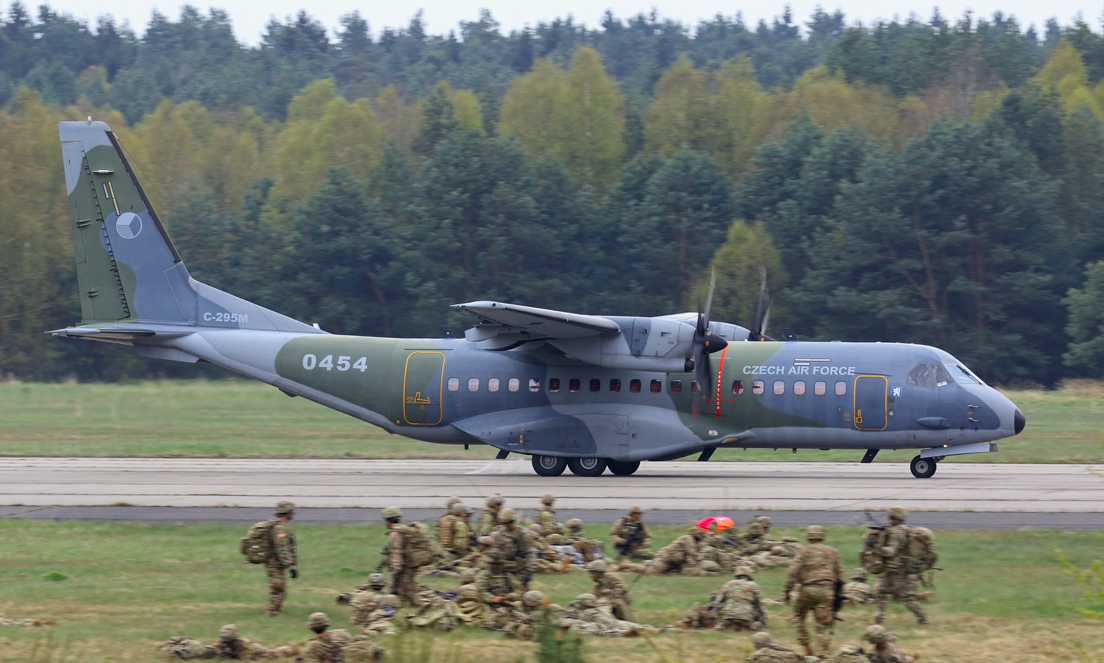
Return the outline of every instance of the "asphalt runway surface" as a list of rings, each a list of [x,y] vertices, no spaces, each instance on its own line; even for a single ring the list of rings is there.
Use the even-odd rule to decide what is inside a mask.
[[[560,518],[578,516],[589,522],[612,522],[634,503],[644,507],[649,522],[678,524],[701,515],[727,514],[736,518],[769,512],[779,526],[863,524],[865,510],[878,511],[897,504],[915,513],[910,522],[939,529],[1104,529],[1104,466],[942,463],[933,479],[914,479],[905,464],[890,463],[690,462],[644,463],[633,477],[536,477],[527,458],[495,461],[438,460],[0,458],[0,517],[165,522],[255,522],[267,516],[276,500],[289,498],[299,504],[298,523],[380,523],[378,509],[392,504],[404,508],[408,521],[435,518],[451,494],[478,508],[486,496],[497,491],[507,497],[507,504],[524,512],[537,508],[541,494],[555,493]]]

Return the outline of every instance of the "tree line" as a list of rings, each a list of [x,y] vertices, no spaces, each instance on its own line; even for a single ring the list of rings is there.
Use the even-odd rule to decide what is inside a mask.
[[[471,323],[447,305],[475,299],[495,299],[589,313],[652,315],[697,309],[710,271],[719,275],[714,317],[748,325],[754,314],[761,266],[768,270],[773,328],[790,327],[804,340],[905,341],[939,345],[997,384],[1104,374],[1104,40],[1080,21],[1064,28],[1051,20],[1042,36],[1008,18],[889,22],[846,26],[842,14],[815,13],[801,30],[789,13],[753,28],[721,16],[692,29],[654,15],[620,20],[608,15],[599,30],[560,20],[504,35],[488,13],[447,36],[426,35],[417,15],[406,29],[373,34],[359,14],[346,15],[334,41],[308,14],[270,23],[259,47],[236,43],[225,14],[185,8],[175,23],[155,13],[142,38],[102,17],[94,28],[42,7],[36,22],[15,2],[0,30],[0,176],[6,213],[0,220],[0,372],[30,379],[92,379],[197,374],[204,369],[145,361],[115,349],[48,339],[41,332],[71,324],[79,312],[55,122],[92,115],[113,125],[195,278],[339,334],[436,335],[438,325]]]

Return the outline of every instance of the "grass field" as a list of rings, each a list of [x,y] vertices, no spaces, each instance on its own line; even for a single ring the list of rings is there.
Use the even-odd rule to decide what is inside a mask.
[[[0,456],[74,456],[321,457],[379,458],[493,458],[495,450],[487,446],[460,447],[424,443],[390,435],[349,417],[298,398],[290,398],[267,385],[241,380],[217,381],[160,381],[123,384],[50,384],[0,383]],[[1076,383],[1058,391],[1011,391],[1006,393],[1024,411],[1028,424],[1024,434],[999,443],[1000,453],[952,458],[952,462],[1104,462],[1104,384]],[[714,454],[714,460],[810,460],[859,461],[860,455],[847,451],[788,451],[724,449]],[[880,453],[878,462],[907,462],[916,452],[901,451]]]
[[[286,613],[273,619],[262,616],[265,587],[262,568],[243,563],[235,548],[245,528],[221,525],[168,525],[40,522],[4,520],[0,522],[0,616],[54,619],[57,625],[34,628],[0,627],[0,661],[29,661],[31,649],[48,641],[56,648],[52,660],[89,662],[152,661],[154,643],[182,633],[212,641],[222,623],[238,623],[245,635],[272,646],[306,638],[306,615],[321,608],[341,627],[347,622],[348,608],[333,605],[334,596],[359,582],[375,567],[383,537],[382,526],[299,526],[296,531],[301,555],[301,579],[291,582]],[[939,535],[942,572],[928,608],[933,624],[918,627],[902,606],[892,606],[887,626],[899,634],[906,652],[923,655],[923,661],[1033,662],[1088,661],[1104,649],[1104,627],[1077,614],[1077,607],[1088,607],[1082,587],[1056,562],[1058,548],[1076,565],[1086,566],[1101,554],[1101,534],[1028,531],[993,533],[946,532]],[[748,634],[665,633],[636,640],[592,639],[587,642],[588,661],[740,661],[751,651]],[[637,621],[668,625],[727,578],[646,577],[632,586]],[[462,629],[447,635],[418,634],[403,641],[406,649],[432,648],[431,660],[439,660],[448,652],[462,652],[455,660],[493,663],[533,659],[531,644],[506,640],[497,633]],[[534,584],[562,605],[590,587],[584,573],[576,571],[564,576],[538,576]],[[870,616],[871,608],[845,609],[834,642],[856,644]],[[847,566],[856,563],[859,529],[830,528],[827,541],[841,548]],[[769,629],[780,643],[795,645],[786,607],[771,606]],[[766,597],[778,597],[785,570],[777,569],[757,575]],[[656,543],[663,544],[681,532],[679,528],[656,528]],[[604,538],[604,528],[594,527],[589,534]],[[432,584],[444,589],[449,581],[435,580]]]

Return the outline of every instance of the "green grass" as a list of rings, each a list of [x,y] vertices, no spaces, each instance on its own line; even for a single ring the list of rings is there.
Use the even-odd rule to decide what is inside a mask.
[[[154,643],[179,634],[213,641],[222,623],[237,623],[247,636],[273,646],[305,638],[307,614],[324,609],[338,626],[346,623],[349,609],[333,605],[334,596],[359,582],[377,565],[384,532],[381,526],[301,526],[296,529],[301,555],[301,579],[291,582],[285,615],[270,619],[262,616],[265,588],[263,568],[242,563],[236,548],[245,526],[66,523],[0,520],[0,615],[55,620],[54,627],[0,629],[0,661],[29,661],[32,649],[47,642],[80,662],[151,661]],[[906,649],[932,661],[1081,660],[1068,652],[1104,650],[1104,628],[1076,614],[1077,607],[1089,607],[1076,580],[1060,569],[1056,548],[1081,567],[1100,555],[1101,535],[1096,533],[1018,532],[945,532],[938,537],[942,571],[929,609],[934,625],[917,627],[902,606],[892,606],[888,626],[899,634]],[[747,634],[663,633],[647,639],[589,641],[590,660],[730,661],[748,655]],[[645,577],[631,586],[637,620],[660,626],[674,621],[693,603],[724,582],[726,578]],[[462,630],[443,636],[416,635],[415,649],[462,652],[461,660],[504,662],[531,655],[531,645],[508,641],[493,632]],[[590,587],[583,572],[537,577],[534,584],[562,605]],[[836,632],[837,643],[855,643],[869,619],[870,608],[846,610]],[[828,542],[841,548],[848,569],[855,563],[860,530],[830,527]],[[794,645],[786,607],[772,605],[770,629],[780,642]],[[778,597],[786,570],[777,569],[757,575],[765,597]],[[661,527],[655,533],[658,544],[679,535],[681,528]],[[605,528],[593,527],[589,534],[603,537]],[[435,587],[449,587],[447,580],[434,580]],[[66,579],[44,580],[54,573]],[[1030,652],[1045,645],[1038,657]]]
[[[290,398],[267,385],[241,380],[216,381],[157,381],[122,384],[50,384],[0,383],[0,455],[59,456],[446,458],[490,459],[496,450],[485,446],[473,446],[467,451],[459,446],[429,444],[387,434],[371,426],[299,398]],[[1104,462],[1104,387],[1098,383],[1076,383],[1056,391],[1011,391],[1006,394],[1023,409],[1029,425],[1022,435],[999,442],[1000,453],[955,457],[953,462]],[[714,460],[825,460],[858,462],[860,455],[852,451],[804,451],[723,449],[714,454]],[[882,452],[879,462],[907,462],[915,451]]]

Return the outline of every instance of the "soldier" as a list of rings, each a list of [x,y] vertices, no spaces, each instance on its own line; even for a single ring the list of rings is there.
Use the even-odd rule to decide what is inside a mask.
[[[907,556],[908,532],[904,524],[908,513],[901,507],[895,506],[888,510],[889,523],[883,534],[883,545],[875,551],[884,561],[884,572],[880,575],[876,590],[874,621],[879,624],[884,621],[887,597],[891,595],[896,599],[905,603],[917,618],[920,624],[927,624],[927,618],[918,598],[916,584],[909,574],[907,567]]]
[[[829,656],[821,659],[821,663],[870,663],[870,659],[861,648],[847,645],[842,647]]]
[[[448,552],[451,543],[452,529],[452,524],[459,517],[456,511],[453,507],[457,504],[461,503],[461,499],[456,496],[451,496],[446,500],[445,507],[445,511],[436,521],[435,533],[442,548]]]
[[[517,584],[507,571],[502,560],[496,556],[488,557],[488,563],[478,572],[475,584],[478,590],[480,600],[493,607],[508,601],[516,601],[520,595]]]
[[[386,544],[387,560],[387,565],[392,576],[390,592],[410,604],[414,604],[416,591],[415,580],[418,569],[410,567],[406,560],[406,549],[404,534],[405,527],[401,524],[402,512],[398,507],[391,506],[382,510],[381,514],[389,530]]]
[[[746,663],[806,663],[805,658],[789,649],[774,643],[769,633],[761,631],[752,636],[752,641],[755,651],[746,659]]]
[[[450,562],[459,559],[470,553],[472,546],[472,537],[473,531],[470,523],[472,510],[461,503],[456,503],[451,508],[453,518],[445,524],[451,530],[445,538],[448,542],[447,545],[441,542]],[[438,540],[442,538],[439,532]]]
[[[535,559],[529,539],[517,525],[515,511],[511,508],[504,508],[498,514],[498,520],[501,526],[492,536],[493,546],[491,556],[501,561],[506,572],[512,576],[511,580],[520,591],[526,591],[535,566]]]
[[[475,527],[475,536],[489,536],[498,528],[499,524],[498,515],[504,503],[504,497],[496,493],[485,500],[486,507],[481,514]]]
[[[597,596],[601,607],[606,607],[610,613],[616,618],[623,621],[633,621],[631,606],[631,597],[626,586],[619,573],[607,570],[607,563],[603,560],[595,560],[586,564],[586,569],[595,585],[593,593]]]
[[[597,597],[593,594],[587,593],[579,595],[560,621],[561,625],[576,634],[588,634],[604,636],[632,636],[658,631],[653,626],[619,620],[597,607]]]
[[[557,573],[566,571],[566,565],[561,562],[561,555],[552,549],[549,540],[542,536],[543,530],[541,524],[533,523],[527,529],[535,560],[534,573]]]
[[[330,620],[326,614],[321,612],[315,612],[308,617],[308,627],[316,636],[305,645],[302,659],[304,663],[339,663],[344,660],[342,650],[352,639],[348,631],[343,629],[329,630]]]
[[[274,616],[279,613],[286,596],[287,574],[293,579],[298,579],[296,546],[294,536],[287,524],[294,518],[295,506],[292,502],[284,500],[276,504],[275,517],[270,528],[272,547],[272,553],[265,563],[269,588],[266,616]]]
[[[698,567],[702,560],[700,549],[700,542],[704,537],[707,531],[696,525],[692,525],[685,534],[657,552],[652,562],[646,568],[647,574],[682,573],[688,575],[703,575]]]
[[[482,598],[480,588],[477,583],[478,575],[474,569],[467,568],[460,571],[461,584],[456,591],[457,595],[454,605],[457,618],[463,623],[476,628],[481,628],[489,612],[489,608]]]
[[[258,643],[249,640],[241,636],[239,628],[233,624],[228,624],[221,627],[218,643],[212,646],[186,636],[175,637],[157,646],[158,653],[168,658],[193,659],[205,659],[218,658],[230,660],[257,660],[297,656],[298,649],[290,645],[269,649]]]
[[[867,627],[863,638],[874,646],[874,650],[869,653],[869,660],[873,663],[913,663],[916,659],[911,656],[905,655],[898,645],[896,635],[887,631],[882,625],[876,624]]]
[[[599,545],[596,541],[586,538],[582,531],[583,521],[577,518],[572,518],[565,524],[568,530],[567,540],[582,556],[584,564],[600,557],[599,550]]]
[[[542,619],[542,614],[548,611],[551,607],[544,593],[537,590],[531,590],[524,593],[516,610],[512,614],[513,620],[501,629],[509,636],[524,640],[531,640],[534,635],[534,625],[539,623]],[[557,610],[563,610],[557,606]]]
[[[787,605],[791,603],[791,591],[797,585],[801,586],[794,605],[793,625],[797,633],[798,642],[803,646],[807,655],[814,655],[805,623],[807,614],[813,612],[819,653],[828,653],[834,617],[833,606],[838,588],[842,588],[843,573],[838,551],[824,544],[825,533],[822,527],[813,525],[807,528],[806,538],[808,543],[794,560],[783,588],[783,600]]]
[[[726,583],[716,594],[716,628],[728,631],[756,631],[766,627],[768,616],[761,603],[761,593],[759,585],[754,582],[754,568],[750,565],[742,564],[734,571],[734,579]]]
[[[367,615],[377,608],[380,600],[387,594],[385,578],[382,573],[371,573],[367,583],[358,587],[358,591],[354,593],[348,603],[353,609],[350,621],[355,625],[363,624]]]
[[[541,497],[542,506],[537,513],[534,521],[541,526],[546,536],[551,534],[560,532],[562,527],[557,520],[555,511],[552,505],[554,504],[556,497],[550,494],[546,494]]]
[[[627,515],[619,519],[612,527],[610,531],[610,540],[617,552],[617,562],[626,559],[635,561],[651,559],[653,555],[650,549],[651,543],[650,534],[642,521],[642,507],[633,505]]]
[[[383,660],[385,651],[383,647],[372,641],[368,635],[363,634],[355,636],[342,651],[345,663],[370,663]]]
[[[383,574],[376,572],[370,574],[366,583],[356,586],[353,592],[340,594],[336,598],[337,605],[349,605],[358,593],[369,591],[377,593],[381,593],[385,586],[385,580]]]
[[[548,536],[550,555],[554,553],[557,570],[567,572],[571,565],[580,566],[584,566],[583,555],[560,534],[556,533]]]
[[[853,570],[851,574],[850,581],[844,585],[842,590],[844,599],[844,605],[855,606],[864,605],[871,602],[873,597],[873,588],[866,581],[868,577],[867,571],[860,567]]]
[[[392,621],[401,606],[401,600],[395,594],[387,594],[378,599],[372,598],[366,602],[366,606],[369,610],[361,622],[362,628],[361,633],[365,635],[396,635],[396,630]]]
[[[452,631],[458,624],[458,620],[455,614],[448,605],[448,600],[431,588],[422,588],[416,596],[417,602],[415,606],[418,612],[406,616],[406,627],[411,628],[426,629],[431,628],[443,632]]]

